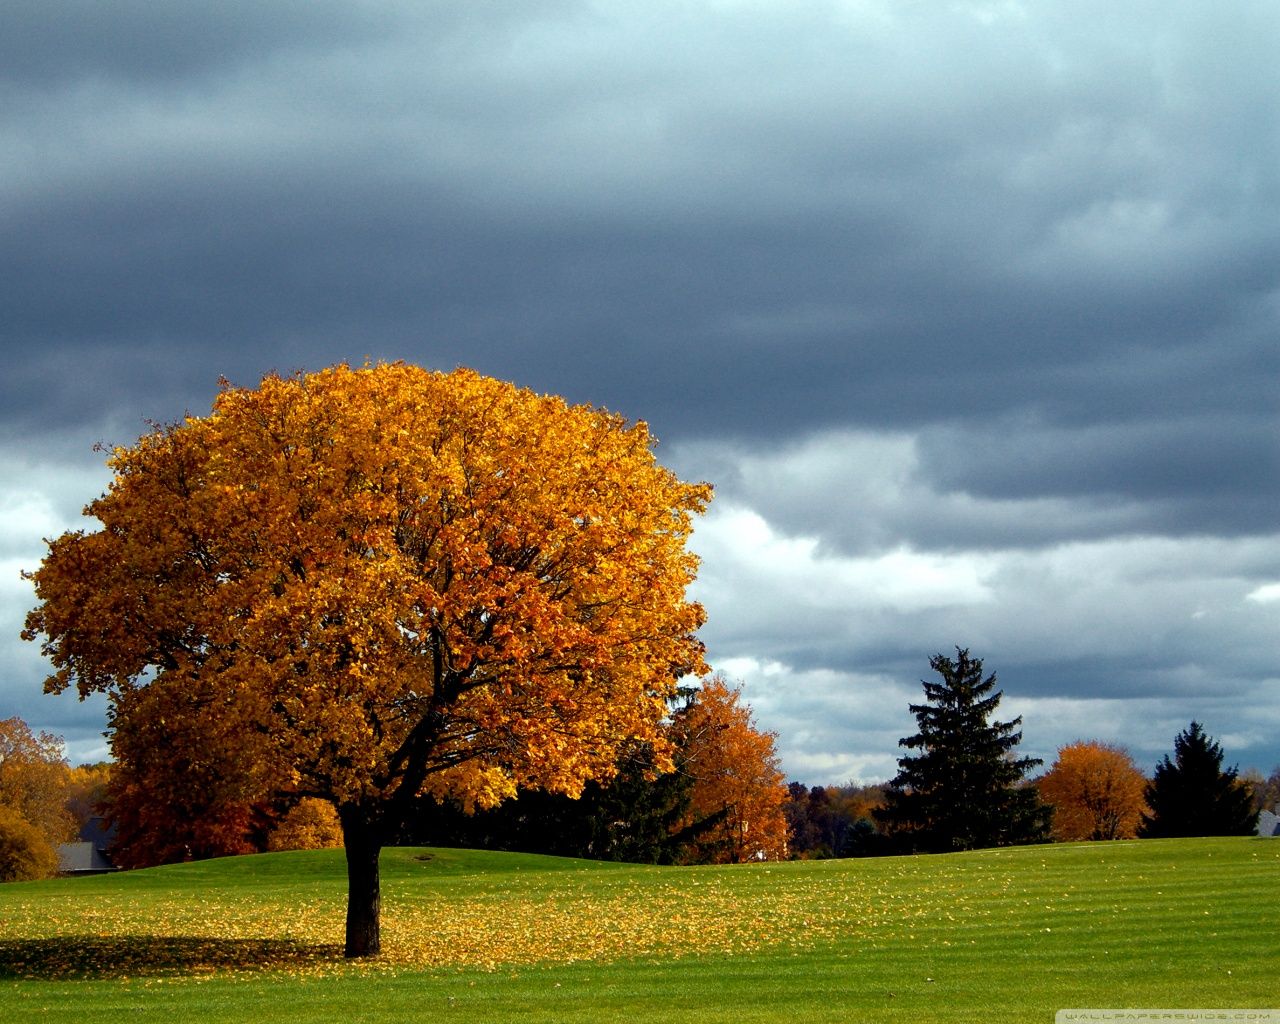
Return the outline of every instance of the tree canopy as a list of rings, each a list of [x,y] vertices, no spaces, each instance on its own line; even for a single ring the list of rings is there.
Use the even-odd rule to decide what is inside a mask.
[[[64,757],[62,738],[46,732],[34,733],[20,717],[0,720],[0,881],[36,878],[53,874],[57,867],[56,846],[73,838],[76,822],[66,807],[71,771]]]
[[[802,859],[817,859],[873,856],[892,852],[889,841],[876,825],[874,814],[884,803],[885,786],[878,784],[849,784],[842,786],[806,786],[797,782],[788,784],[788,799],[783,808],[789,831],[788,845],[791,856]]]
[[[1173,761],[1166,754],[1157,766],[1153,778],[1146,791],[1150,812],[1144,815],[1140,833],[1144,838],[1159,838],[1254,834],[1259,813],[1254,807],[1252,790],[1237,778],[1237,768],[1222,770],[1223,752],[1219,744],[1205,733],[1200,723],[1193,721],[1175,739]]]
[[[709,485],[683,483],[656,461],[647,425],[461,370],[444,375],[400,363],[265,378],[253,390],[224,384],[209,415],[157,427],[110,454],[111,488],[85,509],[101,526],[55,538],[33,579],[39,604],[28,615],[24,637],[39,640],[54,669],[45,689],[108,692],[115,750],[181,735],[183,756],[195,768],[233,769],[244,796],[278,789],[331,801],[341,818],[349,866],[347,954],[370,955],[379,949],[377,861],[380,848],[423,794],[488,807],[526,787],[569,793],[614,771],[620,747],[635,740],[654,742],[661,768],[667,755],[659,725],[680,675],[706,672],[696,634],[704,612],[685,596],[698,564],[686,547],[692,520],[711,498]]]
[[[1013,756],[1021,738],[1020,717],[1008,722],[989,721],[1001,701],[994,673],[984,678],[982,660],[957,647],[955,659],[939,654],[930,659],[931,668],[943,678],[941,682],[922,681],[927,703],[909,706],[919,725],[919,732],[900,741],[901,746],[921,753],[899,758],[899,771],[885,792],[885,804],[873,812],[899,845],[909,849],[938,852],[1042,841],[1047,833],[1049,810],[1041,804],[1034,789],[1023,784],[1027,771],[1041,763],[1039,759]]]
[[[739,863],[751,860],[777,860],[786,858],[788,829],[783,807],[788,794],[775,749],[775,734],[756,729],[750,707],[741,701],[741,691],[718,674],[708,679],[674,716],[671,729],[680,752],[678,769],[692,779],[689,804],[681,824],[692,835],[681,859],[695,863]]]
[[[1132,839],[1136,836],[1146,805],[1144,797],[1147,781],[1126,751],[1113,745],[1090,741],[1078,741],[1062,747],[1049,771],[1036,782],[1040,795],[1053,809],[1052,836],[1058,841]]]

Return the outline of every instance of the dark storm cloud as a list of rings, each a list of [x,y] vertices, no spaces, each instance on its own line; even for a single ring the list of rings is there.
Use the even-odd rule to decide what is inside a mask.
[[[279,53],[337,51],[418,28],[441,45],[455,41],[458,30],[498,27],[514,15],[491,3],[461,5],[424,0],[415,4],[379,3],[366,0],[280,0],[244,5],[212,0],[188,0],[180,5],[155,4],[144,0],[114,0],[109,4],[88,0],[8,0],[0,14],[0,79],[45,88],[69,81],[118,80],[142,86],[165,86],[272,58]],[[531,2],[519,5],[526,18],[567,5]]]
[[[623,17],[610,6],[551,5],[504,16],[487,4],[465,14],[387,5],[278,5],[238,18],[213,5],[149,16],[141,6],[11,10],[10,40],[27,36],[49,78],[37,89],[11,84],[10,130],[51,173],[10,190],[0,261],[8,343],[45,352],[80,347],[84,361],[175,363],[192,399],[208,396],[213,377],[389,354],[449,365],[460,361],[652,419],[668,433],[789,435],[839,423],[913,425],[1029,408],[1072,418],[1152,402],[1151,380],[1114,376],[1114,367],[1165,363],[1161,402],[1262,414],[1265,395],[1226,395],[1227,363],[1265,360],[1255,325],[1276,277],[1274,128],[1264,128],[1269,102],[1246,72],[1261,55],[1254,44],[1232,58],[1238,93],[1205,75],[1218,50],[1254,35],[1191,37],[1192,11],[1175,12],[1148,42],[1120,44],[1054,19],[901,14],[858,22],[840,8],[671,10]],[[130,395],[98,392],[87,379],[67,401],[87,412]],[[1206,371],[1185,354],[1210,338],[1222,354]],[[1275,24],[1259,7],[1246,20],[1264,36]],[[92,71],[106,79],[99,94],[75,85]],[[138,394],[155,393],[140,371]]]
[[[1184,410],[1171,410],[1135,420],[1121,412],[1117,422],[1066,430],[1013,422],[948,432],[925,432],[922,439],[923,472],[943,490],[957,490],[984,498],[1012,499],[1036,497],[1094,498],[1126,502],[1145,511],[1131,522],[1131,530],[1174,534],[1191,531],[1246,533],[1268,531],[1274,527],[1274,510],[1280,497],[1280,440],[1264,403],[1251,415],[1233,415],[1226,411],[1200,418]]]

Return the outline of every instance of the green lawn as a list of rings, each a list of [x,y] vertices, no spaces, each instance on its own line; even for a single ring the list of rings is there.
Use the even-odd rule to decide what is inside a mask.
[[[400,1021],[665,1022],[1053,1021],[1055,1009],[1073,1007],[1268,1008],[1280,1005],[1280,942],[1275,895],[1280,876],[1280,840],[1216,839],[1046,846],[942,856],[704,868],[652,868],[456,850],[388,850],[383,855],[384,957],[376,963],[346,964],[340,955],[345,880],[341,852],[278,854],[174,866],[107,877],[0,886],[0,1020],[86,1022]]]

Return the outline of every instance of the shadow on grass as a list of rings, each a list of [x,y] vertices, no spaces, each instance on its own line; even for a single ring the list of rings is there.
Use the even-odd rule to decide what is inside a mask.
[[[53,938],[0,941],[0,980],[116,979],[130,977],[204,975],[229,972],[298,969],[342,960],[342,946],[301,943],[295,941],[161,936],[119,936],[97,937],[70,936]]]

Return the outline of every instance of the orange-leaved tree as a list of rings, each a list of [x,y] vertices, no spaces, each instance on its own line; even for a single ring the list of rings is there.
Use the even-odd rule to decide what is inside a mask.
[[[776,734],[756,729],[750,707],[741,701],[741,691],[718,674],[709,678],[674,715],[669,729],[679,750],[680,770],[692,777],[689,806],[679,827],[693,834],[682,860],[695,863],[736,863],[759,859],[784,859],[787,855],[788,826],[783,809],[788,793],[775,749]],[[701,822],[715,822],[706,828],[699,827]]]
[[[320,799],[308,797],[301,800],[286,813],[267,838],[267,848],[272,851],[304,850],[323,849],[343,846],[341,824],[331,804]]]
[[[1144,796],[1147,780],[1124,748],[1095,741],[1077,741],[1061,747],[1051,768],[1036,783],[1041,799],[1053,808],[1051,832],[1054,839],[1060,841],[1127,839],[1135,837],[1147,807]]]
[[[397,363],[265,378],[252,390],[224,385],[209,415],[159,427],[110,455],[113,484],[85,510],[102,527],[56,538],[33,578],[39,603],[27,618],[24,636],[41,640],[54,669],[46,689],[111,693],[113,742],[195,723],[193,758],[239,772],[246,794],[280,789],[333,802],[341,819],[348,866],[347,955],[360,957],[380,951],[378,855],[423,794],[489,807],[524,786],[569,793],[613,772],[619,748],[632,738],[662,744],[660,725],[679,675],[706,672],[697,635],[704,611],[685,597],[698,563],[685,544],[711,488],[682,482],[657,462],[647,426],[592,407],[576,406],[465,370],[445,374]]]

